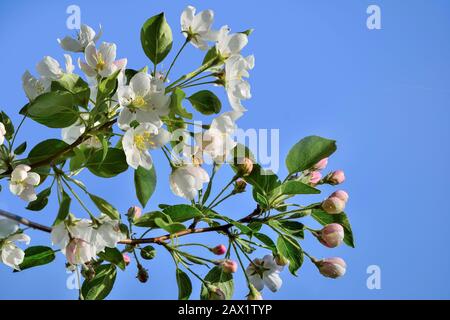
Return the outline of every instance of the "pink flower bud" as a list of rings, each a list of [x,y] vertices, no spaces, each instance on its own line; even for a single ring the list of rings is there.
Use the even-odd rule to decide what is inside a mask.
[[[309,183],[313,185],[315,185],[320,182],[321,178],[322,178],[322,174],[318,171],[314,171],[310,173],[309,178]]]
[[[238,267],[237,263],[235,261],[231,260],[225,260],[221,261],[220,265],[225,273],[234,273],[237,271]]]
[[[219,245],[215,247],[210,249],[210,251],[214,253],[216,255],[221,255],[225,254],[227,250],[225,246],[222,244],[220,245]]]
[[[69,263],[73,265],[81,264],[87,262],[91,259],[90,252],[89,244],[85,241],[81,239],[75,238],[70,241],[66,248],[66,257]]]
[[[338,257],[333,257],[335,258],[329,258],[323,259],[317,262],[316,265],[318,267],[321,274],[326,277],[336,279],[334,278],[338,278],[342,276],[346,273],[346,264],[344,260]]]
[[[337,191],[333,193],[332,193],[330,197],[336,197],[340,199],[345,202],[347,202],[349,198],[349,196],[347,192],[342,190],[339,190]]]
[[[327,182],[330,184],[335,185],[342,184],[345,180],[345,176],[344,171],[340,170],[336,170],[338,171],[333,172],[330,174],[328,176]]]
[[[129,218],[134,220],[140,218],[142,214],[142,210],[141,208],[137,206],[130,207],[127,214]]]
[[[328,158],[325,158],[321,160],[311,168],[314,170],[321,170],[325,169],[328,164]]]
[[[130,264],[131,260],[129,255],[125,254],[123,254],[123,259],[125,263],[126,267],[127,266]]]
[[[253,170],[253,166],[254,166],[253,162],[251,159],[244,157],[246,158],[240,159],[239,158],[237,168],[238,172],[238,175],[245,177],[251,174]]]
[[[330,248],[334,248],[338,246],[343,242],[344,236],[344,230],[343,228],[340,224],[334,223],[326,225],[320,232],[319,235],[320,242],[324,245]]]
[[[345,202],[342,200],[336,197],[331,197],[322,202],[322,206],[323,210],[330,214],[338,214],[343,212],[345,208]]]

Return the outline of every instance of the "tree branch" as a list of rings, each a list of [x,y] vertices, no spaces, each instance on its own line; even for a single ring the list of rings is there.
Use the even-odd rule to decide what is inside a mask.
[[[190,234],[194,234],[218,231],[226,232],[234,225],[230,223],[223,225],[214,227],[202,228],[191,228],[172,234],[167,234],[162,236],[150,238],[136,239],[127,239],[119,242],[119,244],[134,245],[148,243],[162,244],[166,240],[168,240],[174,237],[180,237],[185,236]],[[45,226],[34,222],[17,215],[8,212],[0,209],[0,215],[7,218],[34,229],[49,233],[52,231],[52,227]],[[261,209],[258,204],[256,209],[251,213],[245,217],[237,221],[241,223],[246,223],[251,222],[253,218],[261,214]]]

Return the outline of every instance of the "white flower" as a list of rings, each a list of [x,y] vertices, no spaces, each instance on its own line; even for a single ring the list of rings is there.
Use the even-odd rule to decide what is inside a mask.
[[[283,267],[277,265],[272,255],[267,255],[262,259],[256,259],[247,267],[246,272],[252,285],[259,291],[263,289],[265,284],[273,293],[279,290],[282,284],[282,280],[279,275],[283,268]]]
[[[88,25],[82,24],[80,30],[81,31],[77,34],[77,38],[75,39],[71,37],[67,36],[61,40],[57,39],[62,48],[67,51],[74,52],[83,52],[90,42],[95,42],[100,38],[102,34],[102,30],[101,26],[98,34],[90,27]]]
[[[94,230],[92,226],[92,221],[85,219],[70,222],[66,226],[66,222],[62,222],[52,228],[51,236],[52,238],[52,243],[59,246],[62,252],[66,257],[69,263],[74,264],[82,264],[90,261],[96,257],[97,250],[92,240]]]
[[[19,228],[19,226],[18,222],[6,218],[0,217],[0,240],[3,239],[7,238],[10,235],[16,233]]]
[[[0,122],[0,145],[2,145],[3,144],[5,139],[6,131],[4,124]]]
[[[182,197],[188,200],[192,200],[198,195],[198,190],[202,189],[204,184],[209,182],[209,176],[207,172],[201,167],[190,164],[187,164],[173,170],[170,176],[170,187],[173,193],[178,196]]]
[[[240,55],[234,55],[226,60],[225,65],[225,87],[229,101],[233,109],[237,111],[243,112],[247,110],[241,105],[241,100],[251,98],[250,85],[247,81],[243,79],[244,77],[248,78],[249,76],[248,70],[254,69],[254,56],[252,55],[245,58]]]
[[[125,69],[127,63],[127,59],[116,60],[116,45],[112,43],[103,42],[98,50],[97,50],[94,42],[90,42],[87,46],[85,50],[85,57],[86,63],[81,61],[80,59],[78,60],[79,66],[85,74],[89,77],[95,77],[99,75],[103,77],[107,77],[111,75],[118,70],[122,70]]]
[[[248,38],[246,34],[242,33],[236,33],[229,35],[230,29],[226,24],[218,31],[215,37],[217,41],[216,47],[220,54],[223,58],[227,58],[235,54],[239,54],[242,49],[246,46],[248,42]]]
[[[151,169],[152,165],[152,159],[148,151],[150,149],[155,149],[164,145],[170,141],[170,134],[165,129],[161,128],[158,129],[153,123],[143,123],[137,127],[128,129],[123,138],[122,143],[124,151],[126,155],[127,162],[132,168],[136,169],[140,166],[146,169]]]
[[[163,126],[160,117],[169,115],[170,97],[165,94],[165,88],[163,80],[159,77],[153,77],[143,72],[139,72],[131,79],[128,86],[124,86],[118,89],[118,95],[119,103],[123,108],[119,116],[118,122],[119,126],[122,130],[128,130],[131,122],[135,120],[140,123],[152,123],[158,127]]]
[[[95,247],[96,253],[104,251],[105,247],[115,248],[118,242],[125,239],[125,235],[121,232],[120,227],[120,221],[111,219],[109,216],[101,214],[103,215],[97,220],[102,224],[96,229],[94,229],[92,241]]]
[[[1,253],[0,258],[1,262],[10,267],[16,270],[20,270],[19,265],[23,262],[25,254],[23,250],[18,247],[15,242],[24,242],[28,245],[31,239],[28,235],[21,233],[13,234],[4,239],[0,241],[0,249]]]
[[[195,138],[197,144],[203,152],[210,156],[215,163],[223,163],[228,157],[233,149],[237,144],[232,137],[232,135],[236,128],[235,120],[240,117],[241,114],[237,112],[227,112],[214,119],[209,129],[202,133],[196,134]]]
[[[185,37],[191,37],[190,42],[196,47],[202,50],[206,50],[208,47],[207,41],[212,40],[211,26],[213,22],[214,16],[214,12],[211,10],[206,10],[199,12],[196,16],[196,9],[192,6],[188,6],[183,12],[181,16],[181,29]]]
[[[13,171],[11,175],[10,185],[9,186],[12,193],[19,196],[22,199],[29,202],[36,200],[37,198],[35,190],[35,186],[39,185],[40,181],[40,177],[38,173],[30,172],[31,168],[27,165],[20,164]]]
[[[34,77],[29,71],[25,72],[22,77],[22,82],[23,88],[28,98],[32,101],[37,97],[42,94],[50,91],[51,83],[53,81],[59,80],[64,74],[71,74],[74,69],[71,56],[66,54],[65,55],[65,70],[64,72],[57,60],[49,56],[44,57],[38,64],[36,68],[40,76],[39,78]]]
[[[62,140],[68,144],[73,144],[79,137],[85,133],[86,127],[83,122],[80,120],[74,124],[70,127],[64,128],[61,131]],[[93,136],[83,142],[82,145],[87,146],[85,147],[97,149],[103,147],[100,141],[97,137]],[[89,120],[89,115],[82,115],[81,117],[85,120]],[[100,124],[100,122],[97,122],[93,125],[96,126]]]

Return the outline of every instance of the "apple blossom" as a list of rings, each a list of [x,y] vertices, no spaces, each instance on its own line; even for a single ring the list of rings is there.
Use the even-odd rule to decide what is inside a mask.
[[[314,171],[309,174],[309,183],[314,186],[315,185],[319,183],[322,177],[322,174],[318,171]]]
[[[338,190],[338,191],[332,193],[330,197],[336,197],[340,199],[345,202],[348,202],[349,196],[347,192],[342,190]]]
[[[249,76],[248,70],[254,69],[255,60],[253,55],[249,56],[245,58],[240,55],[234,55],[226,60],[225,65],[225,88],[227,93],[228,99],[233,110],[240,112],[243,112],[247,110],[241,105],[241,100],[246,100],[251,98],[251,91],[250,84],[243,78],[248,78]]]
[[[225,245],[221,244],[215,247],[210,249],[210,251],[214,253],[216,255],[222,255],[226,253],[227,251],[227,247],[226,249]]]
[[[170,176],[170,187],[173,193],[178,196],[182,197],[188,200],[193,200],[197,195],[199,190],[203,189],[203,184],[208,183],[210,179],[208,173],[204,169],[199,166],[194,165],[190,164],[185,164],[180,167],[174,169]]]
[[[334,248],[338,246],[343,242],[344,236],[344,230],[343,228],[340,224],[334,223],[326,225],[319,233],[318,236],[320,240],[321,243],[330,248]]]
[[[331,173],[327,175],[326,179],[325,177],[326,182],[332,185],[336,185],[341,184],[345,181],[345,175],[344,171],[340,170],[338,170],[336,171]]]
[[[247,267],[246,272],[250,282],[254,286],[256,290],[261,291],[265,284],[273,293],[279,290],[282,284],[282,280],[279,274],[283,269],[283,267],[278,265],[272,255],[267,255],[260,259],[256,259]]]
[[[102,252],[106,247],[111,248],[115,248],[118,242],[126,238],[124,234],[120,230],[120,220],[114,220],[106,215],[102,214],[96,221],[100,224],[98,227],[93,229],[91,243],[94,245],[96,253]]]
[[[165,129],[161,128],[158,129],[153,123],[142,123],[137,127],[128,129],[123,138],[122,144],[126,156],[127,162],[132,168],[136,169],[140,166],[149,170],[153,164],[152,159],[148,151],[150,149],[155,149],[166,144],[170,141],[170,134]]]
[[[237,160],[238,163],[237,166],[238,175],[244,177],[249,175],[252,173],[254,165],[252,160],[249,158],[245,157]]]
[[[205,10],[200,12],[196,15],[196,8],[192,6],[188,6],[182,13],[181,18],[181,29],[185,37],[187,37],[194,46],[202,50],[208,49],[207,41],[212,40],[211,27],[213,22],[214,16],[214,12],[211,10]]]
[[[123,130],[128,130],[130,123],[135,120],[140,123],[151,123],[160,128],[162,124],[160,117],[169,115],[170,98],[171,97],[165,94],[165,86],[163,80],[158,77],[153,77],[143,72],[140,72],[132,77],[128,86],[123,86],[118,89],[118,97],[121,107],[123,107],[118,119],[119,127]]]
[[[72,144],[78,140],[86,131],[85,121],[89,120],[89,115],[81,115],[81,117],[84,121],[80,120],[71,126],[66,128],[61,129],[61,134],[62,140],[68,144]],[[93,136],[83,142],[82,145],[87,146],[85,147],[97,149],[102,148],[102,144],[100,140],[95,136]],[[97,122],[93,126],[97,126],[101,123]]]
[[[127,215],[130,220],[133,221],[141,217],[142,213],[142,209],[141,208],[137,206],[133,206],[128,209]]]
[[[233,55],[239,54],[242,49],[246,46],[248,42],[248,38],[246,34],[242,33],[236,33],[229,35],[230,29],[226,24],[219,31],[215,32],[214,39],[215,37],[217,42],[216,47],[218,51],[223,58],[228,58]]]
[[[330,159],[327,158],[325,158],[321,160],[311,168],[314,170],[321,170],[325,169],[328,164],[328,160]]]
[[[328,258],[317,261],[316,264],[321,274],[326,277],[335,279],[336,278],[342,277],[346,272],[346,265],[345,261],[341,258],[337,257],[332,257],[334,258]]]
[[[94,42],[94,43],[98,41],[102,34],[102,30],[101,25],[98,35],[89,25],[82,24],[76,38],[77,39],[67,36],[61,40],[57,39],[62,48],[67,51],[74,52],[83,52],[90,42]]]
[[[236,262],[232,260],[227,259],[220,262],[220,266],[221,266],[223,271],[226,273],[234,273],[237,271],[238,267],[237,263]]]
[[[5,138],[6,132],[7,134],[4,124],[0,122],[0,145],[3,145]]]
[[[126,267],[127,266],[130,264],[131,260],[130,256],[127,254],[123,254],[123,259],[125,263]]]
[[[35,186],[39,185],[40,181],[40,177],[38,173],[30,172],[31,168],[30,166],[21,164],[16,167],[11,174],[11,178],[9,187],[11,192],[19,197],[24,200],[30,202],[36,200],[37,198],[35,190]]]
[[[324,201],[322,202],[322,206],[323,210],[330,214],[338,214],[343,212],[345,208],[345,202],[339,198],[335,197],[329,197]]]
[[[29,244],[31,239],[28,235],[21,233],[15,233],[10,235],[3,239],[2,240],[0,236],[0,261],[4,264],[16,270],[20,270],[20,265],[23,261],[25,256],[24,251],[18,247],[15,242],[23,242],[27,245]]]
[[[85,58],[86,62],[82,62],[80,58],[78,61],[79,66],[85,74],[89,77],[96,77],[98,74],[102,77],[107,77],[111,75],[118,70],[122,70],[125,69],[127,63],[127,59],[116,60],[116,45],[112,43],[103,42],[97,50],[94,42],[90,42],[87,46],[85,50]]]

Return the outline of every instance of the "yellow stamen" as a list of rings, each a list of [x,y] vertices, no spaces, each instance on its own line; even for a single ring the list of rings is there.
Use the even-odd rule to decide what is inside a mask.
[[[97,56],[97,64],[96,66],[97,70],[103,70],[103,67],[104,69],[106,63],[105,62],[103,57],[101,53],[98,53]]]
[[[145,105],[146,103],[146,102],[142,96],[137,96],[133,101],[133,103],[132,103],[134,107],[139,108]]]

